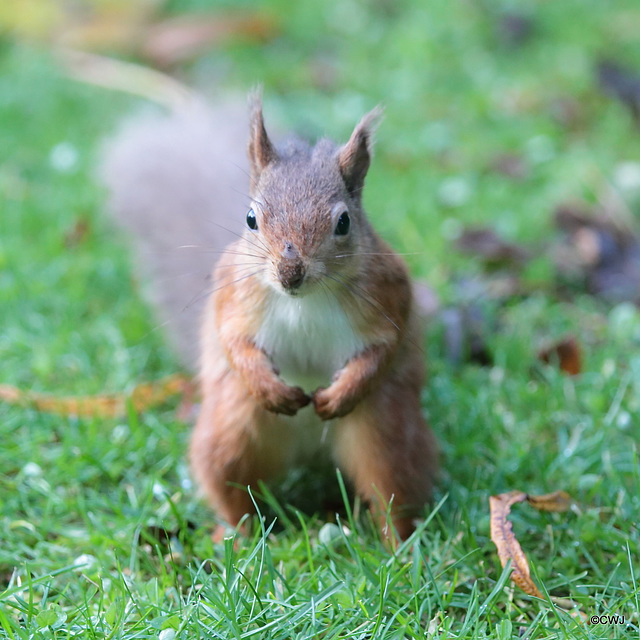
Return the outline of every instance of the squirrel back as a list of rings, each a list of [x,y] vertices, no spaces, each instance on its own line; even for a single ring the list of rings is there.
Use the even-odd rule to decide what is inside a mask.
[[[245,152],[246,136],[246,108],[241,101],[214,106],[198,102],[169,114],[143,113],[126,121],[115,135],[105,143],[99,168],[99,178],[108,190],[108,210],[129,236],[138,267],[145,281],[146,292],[159,312],[167,336],[186,367],[193,370],[197,367],[200,317],[211,287],[211,269],[222,251],[241,231],[249,197],[247,191],[249,169]]]

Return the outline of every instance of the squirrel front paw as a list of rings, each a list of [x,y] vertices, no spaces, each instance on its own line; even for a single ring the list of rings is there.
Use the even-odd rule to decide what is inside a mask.
[[[306,394],[300,387],[292,387],[280,382],[263,391],[260,396],[264,408],[271,412],[281,414],[292,416],[296,414],[298,410],[308,405],[311,401],[311,397]]]
[[[315,391],[312,398],[316,414],[323,420],[328,420],[344,416],[351,412],[357,403],[357,399],[342,396],[336,392],[335,388],[331,386],[328,388],[320,388]]]

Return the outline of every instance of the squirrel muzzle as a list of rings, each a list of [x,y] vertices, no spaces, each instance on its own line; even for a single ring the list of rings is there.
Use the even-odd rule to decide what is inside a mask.
[[[288,293],[294,293],[301,286],[304,280],[306,272],[305,267],[298,252],[291,243],[287,242],[286,243],[277,266],[277,274],[279,282]]]

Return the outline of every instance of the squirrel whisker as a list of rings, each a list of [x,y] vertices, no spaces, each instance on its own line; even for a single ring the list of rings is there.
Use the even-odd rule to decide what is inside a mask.
[[[183,312],[190,308],[191,306],[196,304],[200,301],[214,293],[239,282],[256,275],[264,269],[258,269],[258,270],[240,277],[231,281],[225,283],[218,287],[212,288],[207,288],[187,303],[182,310]]]
[[[330,295],[333,299],[338,300],[338,296],[336,294],[327,284],[327,283],[320,279],[319,283],[326,296],[328,301],[331,301]],[[356,328],[354,327],[352,319],[348,315],[347,317],[348,323],[354,335],[356,335]]]
[[[401,330],[397,323],[394,322],[385,312],[381,304],[357,285],[354,283],[345,281],[340,275],[335,275],[325,274],[326,277],[340,284],[355,296],[366,302],[379,312],[388,321],[399,331]]]
[[[176,248],[179,249],[199,249],[198,253],[201,254],[222,255],[224,254],[255,258],[262,261],[268,254],[256,254],[239,251],[221,250],[207,247],[203,245],[182,245]]]
[[[424,255],[424,252],[415,252],[401,253],[397,252],[391,253],[387,253],[373,252],[369,253],[363,252],[356,253],[342,254],[333,256],[334,259],[347,257],[360,256],[380,256],[399,255],[403,256],[414,255]]]
[[[250,238],[227,227],[215,221],[211,220],[207,220],[208,223],[216,226],[241,239],[247,240],[251,244],[257,249],[264,249],[267,253],[264,255],[268,255],[269,250],[267,246],[262,239],[259,239],[260,244],[256,243],[254,238]]]

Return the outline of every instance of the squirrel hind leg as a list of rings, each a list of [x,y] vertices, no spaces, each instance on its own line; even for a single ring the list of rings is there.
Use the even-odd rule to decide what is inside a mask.
[[[232,441],[225,437],[217,438],[216,430],[207,420],[203,420],[204,407],[191,439],[190,458],[192,472],[207,500],[220,518],[233,527],[237,527],[244,515],[256,513],[247,486],[255,487],[260,478],[257,473],[252,473],[250,462],[250,448],[241,436]],[[225,528],[222,524],[216,531],[223,532]]]
[[[339,466],[354,486],[358,494],[369,503],[384,537],[393,543],[398,538],[404,541],[415,529],[414,520],[420,515],[425,504],[430,500],[433,482],[437,469],[437,447],[433,434],[422,417],[418,401],[411,402],[401,394],[392,402],[385,402],[386,393],[376,393],[371,396],[336,425],[336,438],[334,442],[334,456]]]
[[[237,397],[228,379],[219,388],[214,396],[205,397],[199,418],[191,438],[189,457],[193,475],[211,505],[219,517],[235,528],[246,515],[255,513],[255,507],[248,487],[255,491],[260,481],[268,481],[281,474],[287,467],[287,439],[279,436],[277,416],[264,410],[244,391],[240,389],[241,397]]]

